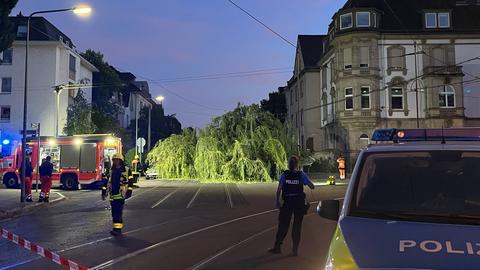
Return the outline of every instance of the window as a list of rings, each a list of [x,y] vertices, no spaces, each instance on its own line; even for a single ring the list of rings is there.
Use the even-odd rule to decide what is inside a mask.
[[[12,64],[13,53],[13,49],[12,48],[8,48],[10,49],[7,49],[2,52],[0,52],[0,64]]]
[[[360,68],[368,68],[369,66],[369,47],[360,47]]]
[[[369,27],[371,26],[370,17],[370,12],[357,12],[356,15],[356,21],[357,27]]]
[[[398,70],[406,69],[405,68],[405,49],[402,47],[391,47],[389,48],[388,49],[388,57],[389,69]]]
[[[10,121],[11,113],[11,111],[10,106],[0,106],[0,120],[3,121]]]
[[[351,28],[352,28],[353,24],[353,22],[352,13],[348,13],[350,14],[345,14],[340,16],[340,30]]]
[[[352,48],[346,48],[343,50],[344,56],[344,69],[347,70],[351,70],[352,68]]]
[[[439,106],[442,108],[454,108],[455,106],[455,91],[453,87],[449,85],[445,85],[441,87],[440,86],[439,97]]]
[[[300,121],[302,127],[304,124],[304,115],[303,108],[300,113]]]
[[[346,88],[345,91],[345,110],[353,110],[353,88]]]
[[[448,13],[438,13],[438,27],[441,28],[449,28],[450,26],[450,14]]]
[[[449,28],[450,26],[450,13],[446,12],[427,12],[429,13],[425,13],[425,27],[428,28]]]
[[[437,14],[435,13],[426,13],[425,16],[425,24],[426,28],[437,28]]]
[[[17,37],[26,37],[27,33],[27,26],[25,25],[19,25],[17,28]]]
[[[304,94],[304,82],[302,81],[300,85],[300,99],[302,99]]]
[[[391,109],[396,110],[403,110],[403,105],[404,107],[403,100],[403,89],[401,88],[392,88],[391,91]]]
[[[76,59],[74,55],[70,55],[69,58],[69,77],[71,80],[75,80],[76,78]]]
[[[6,78],[2,78],[1,82],[1,86],[0,93],[11,93],[12,89],[12,78],[8,78],[10,77]]]
[[[323,89],[327,88],[327,68],[325,65],[322,69],[322,79],[321,77],[322,83],[322,88],[325,88]]]
[[[364,109],[370,109],[370,87],[361,87],[361,108]]]
[[[324,94],[322,99],[323,115],[323,120],[327,121],[328,119],[328,99],[326,94]]]

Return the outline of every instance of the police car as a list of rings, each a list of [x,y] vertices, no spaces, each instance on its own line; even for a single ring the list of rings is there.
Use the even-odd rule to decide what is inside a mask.
[[[339,221],[329,249],[325,269],[458,269],[480,269],[480,128],[465,128],[460,129],[387,129],[375,131],[372,140],[378,143],[363,150],[359,156],[341,210],[339,200],[321,201],[317,209],[319,216]]]

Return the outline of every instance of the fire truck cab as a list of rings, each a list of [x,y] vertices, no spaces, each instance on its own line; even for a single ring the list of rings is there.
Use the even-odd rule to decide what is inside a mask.
[[[108,134],[104,135],[95,134],[93,135],[81,135],[60,137],[56,138],[50,137],[30,138],[27,142],[27,153],[31,158],[33,170],[32,179],[34,185],[39,178],[38,169],[44,159],[49,155],[54,166],[54,172],[52,178],[52,182],[54,186],[61,186],[66,189],[71,190],[78,189],[79,185],[84,186],[88,186],[102,180],[102,174],[109,170],[109,164],[111,164],[111,157],[115,154],[122,151],[122,146],[121,139]],[[8,188],[18,188],[20,184],[20,170],[22,158],[22,150],[20,145],[15,149],[14,156],[8,156],[3,158],[0,170],[3,176],[3,184]]]

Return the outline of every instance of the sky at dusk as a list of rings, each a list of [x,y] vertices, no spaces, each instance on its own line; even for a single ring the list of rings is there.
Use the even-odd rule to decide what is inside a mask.
[[[295,49],[268,31],[225,0],[96,0],[20,0],[12,15],[16,15],[20,11],[27,15],[36,10],[65,8],[81,4],[89,4],[95,11],[89,18],[79,18],[69,13],[47,14],[45,17],[72,39],[79,52],[90,48],[102,52],[109,63],[123,71],[129,71],[136,75],[138,80],[148,80],[152,96],[165,95],[164,105],[167,114],[176,114],[183,126],[202,127],[209,123],[210,119],[236,107],[237,103],[249,104],[256,103],[267,97],[268,93],[283,85],[291,77],[295,54]],[[345,2],[337,0],[234,0],[237,4],[250,12],[295,44],[297,34],[324,34],[333,15]],[[203,80],[177,79],[194,76],[242,72],[254,70],[266,70],[267,75]]]

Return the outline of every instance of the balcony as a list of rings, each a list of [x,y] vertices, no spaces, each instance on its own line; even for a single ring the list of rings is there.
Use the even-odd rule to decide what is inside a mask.
[[[444,76],[463,76],[462,66],[429,66],[424,68],[424,75]]]

